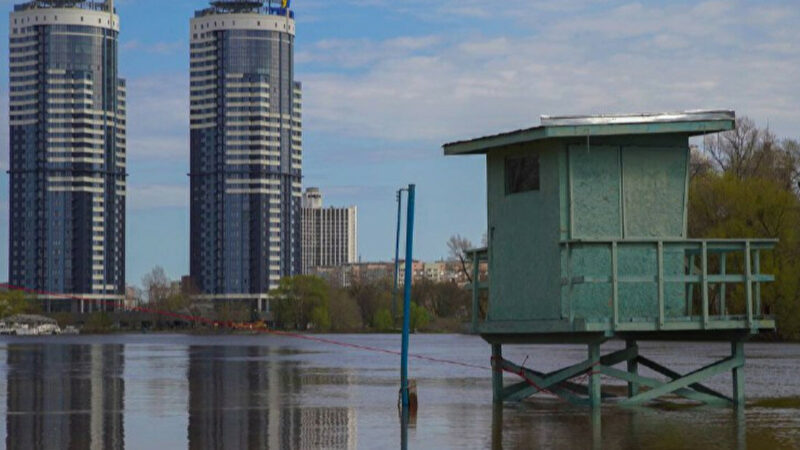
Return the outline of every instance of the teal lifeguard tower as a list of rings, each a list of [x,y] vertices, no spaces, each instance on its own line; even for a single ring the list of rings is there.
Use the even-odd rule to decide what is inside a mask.
[[[572,402],[597,406],[610,395],[601,391],[601,374],[627,381],[628,393],[619,403],[636,406],[670,394],[705,403],[744,404],[744,342],[755,334],[775,330],[775,321],[762,313],[760,285],[775,278],[760,273],[760,253],[777,245],[775,240],[707,240],[687,239],[687,214],[690,154],[689,137],[733,129],[736,115],[731,111],[695,111],[664,114],[542,117],[541,126],[444,145],[445,155],[486,155],[488,199],[488,248],[471,251],[473,267],[473,329],[492,346],[494,401],[520,400],[545,390]],[[639,353],[638,341],[722,340],[731,342],[731,356],[687,374],[676,372]],[[547,374],[503,359],[503,344],[575,343],[588,345],[588,357],[581,363]],[[700,384],[708,377],[732,371],[733,395],[726,395]],[[625,349],[602,355],[601,345],[614,338],[626,341]],[[515,373],[523,380],[505,387],[503,372]],[[664,376],[664,380],[638,374],[642,365]],[[488,260],[488,278],[480,279],[479,265]],[[576,377],[589,377],[586,385],[576,382]]]

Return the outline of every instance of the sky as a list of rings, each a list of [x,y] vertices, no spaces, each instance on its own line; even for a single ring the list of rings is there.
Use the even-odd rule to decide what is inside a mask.
[[[359,253],[363,262],[393,258],[397,188],[414,182],[417,186],[415,258],[433,261],[447,255],[446,239],[458,233],[478,244],[486,228],[484,159],[480,156],[444,158],[442,143],[538,125],[540,115],[646,112],[720,108],[733,109],[772,129],[780,137],[800,138],[800,2],[794,0],[631,1],[627,0],[433,0],[293,0],[297,21],[296,78],[303,83],[304,187],[321,187],[326,205],[359,207]],[[127,284],[140,284],[142,276],[158,264],[174,279],[189,272],[189,82],[189,20],[194,10],[206,7],[206,0],[116,0],[121,19],[120,73],[128,82],[128,131]],[[7,275],[8,243],[8,46],[0,47],[0,279]],[[7,40],[8,20],[0,20],[0,36]],[[8,12],[17,1],[0,0],[0,8]]]

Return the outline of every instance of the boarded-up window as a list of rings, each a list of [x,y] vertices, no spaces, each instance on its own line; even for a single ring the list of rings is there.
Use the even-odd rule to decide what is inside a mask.
[[[622,239],[622,216],[620,204],[620,162],[619,147],[594,145],[589,149],[585,144],[569,147],[569,165],[571,189],[570,196],[572,204],[572,239]]]
[[[510,157],[506,159],[505,166],[506,195],[532,191],[538,191],[540,188],[540,173],[539,156],[535,154],[523,157]]]

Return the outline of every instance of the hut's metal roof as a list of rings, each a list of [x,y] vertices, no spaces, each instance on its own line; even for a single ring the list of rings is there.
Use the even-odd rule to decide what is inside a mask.
[[[552,116],[542,116],[540,126],[463,141],[444,144],[444,155],[482,154],[494,148],[546,139],[594,136],[679,133],[692,136],[731,130],[735,125],[735,112],[730,110],[697,110],[669,113],[653,113],[618,115]]]

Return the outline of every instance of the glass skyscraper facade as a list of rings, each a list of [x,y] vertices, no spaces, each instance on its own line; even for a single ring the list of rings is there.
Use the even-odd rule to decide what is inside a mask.
[[[245,301],[263,311],[268,308],[267,295],[284,278],[301,272],[301,180],[302,164],[301,85],[294,80],[294,46],[295,24],[293,12],[274,2],[238,0],[212,2],[209,8],[197,12],[190,25],[191,57],[191,245],[191,278],[201,298],[214,301]]]
[[[113,10],[113,1],[37,0],[16,5],[10,17],[10,210],[9,279],[11,285],[41,292],[45,310],[85,311],[117,308],[124,298],[125,278],[125,204],[126,187],[125,83],[118,75],[118,45],[119,19]],[[64,300],[63,293],[84,300]]]

